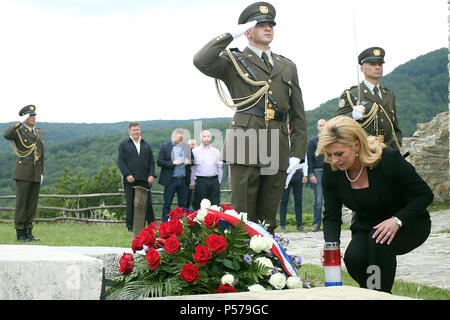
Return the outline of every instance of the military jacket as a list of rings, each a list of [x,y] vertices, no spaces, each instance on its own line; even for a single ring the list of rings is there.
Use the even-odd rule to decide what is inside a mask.
[[[372,108],[376,108],[375,104],[381,105],[385,112],[380,108],[379,108],[375,118],[364,127],[365,131],[370,135],[377,137],[378,136],[384,136],[384,143],[388,146],[400,150],[399,146],[402,147],[402,134],[398,124],[395,102],[395,95],[391,91],[384,87],[379,86],[382,94],[382,99],[374,96],[363,82],[360,83],[361,104],[365,109],[365,115],[367,115],[371,112]],[[339,105],[334,116],[345,115],[352,117],[352,104],[356,105],[358,94],[358,86],[353,86],[342,93],[339,98]],[[364,117],[356,121],[362,124],[368,120]],[[394,133],[396,135],[399,145],[397,145],[393,137]],[[351,103],[348,101],[350,96]]]
[[[36,136],[20,122],[16,122],[9,127],[5,129],[3,136],[7,139],[13,141],[17,153],[23,155],[29,152],[33,143],[36,146],[35,151],[26,156],[18,156],[13,173],[13,179],[18,180],[37,182],[41,182],[41,176],[44,170],[44,132],[40,129],[35,127]]]
[[[290,156],[305,159],[307,138],[306,131],[306,120],[301,90],[299,85],[296,65],[288,59],[276,54],[272,53],[273,63],[272,71],[265,65],[264,61],[249,48],[245,48],[242,52],[236,51],[251,69],[259,81],[265,80],[270,84],[269,92],[277,103],[278,111],[289,115],[290,129],[291,144],[289,147],[288,134],[289,134],[286,122],[274,120],[269,121],[267,131],[264,117],[241,112],[235,113],[227,133],[221,156],[222,160],[228,163],[232,163],[262,167],[267,166],[273,166],[273,164],[267,164],[268,160],[265,155],[279,155],[279,169],[286,170],[288,166],[288,160]],[[194,57],[194,65],[205,75],[222,80],[225,84],[230,94],[233,99],[247,97],[253,94],[260,88],[247,83],[241,78],[228,55],[224,50],[233,40],[231,34],[225,33],[206,44]],[[264,96],[255,106],[265,110]],[[272,138],[276,138],[273,131],[278,131],[278,143],[271,143]],[[242,71],[253,80],[241,63],[237,60]]]

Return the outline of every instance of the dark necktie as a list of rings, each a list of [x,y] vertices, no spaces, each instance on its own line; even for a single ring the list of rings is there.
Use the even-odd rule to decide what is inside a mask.
[[[269,61],[268,58],[267,54],[264,51],[261,56],[262,59],[265,63],[270,72],[272,71],[272,66]]]
[[[375,86],[374,89],[374,95],[377,100],[381,103],[381,99],[379,95],[379,90],[377,86]]]

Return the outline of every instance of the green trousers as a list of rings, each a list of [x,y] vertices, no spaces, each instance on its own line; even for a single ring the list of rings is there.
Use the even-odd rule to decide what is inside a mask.
[[[264,221],[269,224],[268,231],[272,233],[277,226],[276,219],[277,211],[285,184],[286,176],[286,171],[278,170],[274,175],[261,175],[261,168],[242,165],[230,164],[231,190],[231,205],[237,212],[247,212],[247,216],[248,220],[258,223],[258,221]]]
[[[39,196],[40,186],[40,182],[33,182],[20,180],[16,180],[16,195],[15,218],[15,228],[20,230],[33,227],[33,221],[36,215]]]

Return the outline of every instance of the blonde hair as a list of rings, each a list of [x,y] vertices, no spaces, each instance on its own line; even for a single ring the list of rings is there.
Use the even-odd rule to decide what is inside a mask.
[[[337,116],[327,122],[319,136],[319,140],[316,152],[316,155],[324,154],[324,161],[331,164],[332,170],[337,170],[337,167],[333,164],[325,151],[325,147],[334,143],[341,143],[354,149],[356,141],[360,142],[359,158],[362,164],[366,166],[376,166],[381,159],[382,151],[386,146],[385,144],[380,142],[374,137],[368,135],[358,122],[347,116]]]

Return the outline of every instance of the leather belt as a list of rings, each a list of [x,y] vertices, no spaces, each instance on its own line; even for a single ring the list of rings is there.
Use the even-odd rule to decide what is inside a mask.
[[[196,176],[197,179],[202,180],[211,180],[216,179],[219,177],[216,175],[214,176]]]
[[[258,107],[254,106],[254,107],[244,111],[241,112],[244,113],[255,115],[260,117],[264,117],[264,110]],[[282,122],[286,122],[287,120],[287,114],[274,110],[274,120]],[[242,107],[237,110],[241,109],[243,109],[246,107]]]

